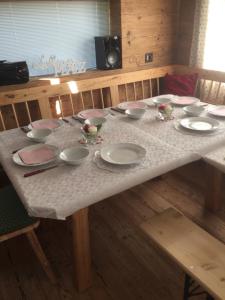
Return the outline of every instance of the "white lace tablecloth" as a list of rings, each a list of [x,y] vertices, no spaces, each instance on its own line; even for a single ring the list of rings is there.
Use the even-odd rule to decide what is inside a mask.
[[[224,146],[219,147],[219,148],[203,156],[203,159],[208,163],[212,165],[218,169],[225,173],[225,141],[223,145]]]
[[[199,158],[198,154],[186,150],[185,147],[174,147],[174,143],[169,144],[169,138],[165,138],[165,132],[162,137],[159,131],[155,134],[151,124],[153,120],[148,124],[149,120],[147,118],[143,120],[143,127],[140,122],[140,128],[127,120],[120,120],[122,116],[108,116],[108,120],[103,126],[101,134],[104,139],[102,144],[89,146],[90,154],[87,160],[81,165],[76,167],[63,164],[56,168],[34,176],[24,178],[23,174],[36,168],[28,168],[15,165],[12,160],[12,151],[23,147],[32,144],[21,130],[15,129],[0,133],[0,160],[9,177],[30,215],[39,217],[63,219],[77,211],[92,204],[130,188],[145,181],[165,173],[178,167],[186,164]],[[100,169],[93,160],[94,153],[103,146],[112,143],[117,143],[120,142],[130,142],[140,144],[146,149],[147,153],[145,160],[139,165],[129,168],[122,168],[118,167],[119,172],[111,172],[107,170]],[[58,129],[48,138],[47,143],[58,146],[61,149],[77,144],[77,142],[80,137],[80,124],[70,119],[74,126],[66,124]],[[156,128],[158,123],[154,123]],[[160,127],[165,125],[160,123]],[[185,139],[190,137],[185,136]]]

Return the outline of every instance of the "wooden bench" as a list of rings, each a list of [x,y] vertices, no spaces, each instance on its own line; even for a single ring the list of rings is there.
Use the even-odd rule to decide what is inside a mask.
[[[225,245],[216,239],[173,208],[169,208],[162,213],[154,217],[147,222],[143,223],[141,226],[145,233],[161,248],[172,258],[179,264],[186,274],[184,292],[184,299],[188,299],[194,294],[198,294],[197,289],[192,286],[193,282],[192,278],[204,288],[207,299],[225,299]]]

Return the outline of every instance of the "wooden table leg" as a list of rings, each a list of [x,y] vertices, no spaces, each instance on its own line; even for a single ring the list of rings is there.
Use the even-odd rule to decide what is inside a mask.
[[[90,246],[89,231],[88,212],[88,208],[85,208],[75,213],[71,217],[72,232],[73,246],[73,251],[75,266],[75,283],[78,291],[83,292],[91,286],[91,263]]]
[[[219,170],[215,168],[215,167],[208,164],[206,166],[206,178],[205,199],[205,207],[209,210],[213,212],[215,212],[219,209],[221,208],[222,203],[223,199],[222,197],[223,193],[222,193],[223,173]]]

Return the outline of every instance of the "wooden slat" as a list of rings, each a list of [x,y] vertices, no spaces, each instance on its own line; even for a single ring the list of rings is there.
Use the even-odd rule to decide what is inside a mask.
[[[84,93],[80,92],[81,102],[82,100],[82,105],[83,109],[85,109],[84,98],[83,99],[83,94]]]
[[[125,84],[125,91],[126,101],[128,101],[128,93],[127,84]]]
[[[172,208],[169,208],[164,212],[152,218],[141,226],[147,235],[152,239],[170,256],[193,278],[209,293],[217,299],[225,299],[224,271],[225,269],[225,245],[216,239],[177,211]]]
[[[19,122],[17,116],[16,109],[15,111],[15,106],[16,105],[12,104],[12,108],[14,117],[18,128],[19,126]]]
[[[42,118],[45,119],[43,118],[49,119],[47,118],[52,118],[52,114],[50,106],[49,99],[45,97],[39,97],[38,100],[39,105]]]
[[[211,94],[214,82],[215,81],[211,81],[209,89],[208,94],[206,101],[208,102],[210,99]]]
[[[120,101],[119,102],[119,97],[118,86],[110,86],[110,90],[111,98],[112,106],[116,106],[118,105]]]
[[[103,92],[101,88],[100,90],[100,94],[102,106],[103,110],[105,106],[104,104],[104,101]]]
[[[70,92],[69,96],[71,104],[72,109],[72,113],[74,116],[75,112],[74,107],[72,96],[72,95]]]
[[[134,81],[133,85],[134,91],[134,100],[136,101],[137,100],[136,89],[136,83]]]
[[[64,113],[63,110],[61,97],[62,96],[58,95],[58,101],[60,108],[61,112],[61,116],[64,117]]]
[[[4,120],[2,114],[1,107],[0,110],[0,117],[2,125],[4,130],[6,130],[6,128]]]
[[[142,91],[142,99],[145,99],[144,91],[144,87],[143,80],[141,81]]]
[[[152,82],[150,78],[149,81],[149,85],[150,93],[150,97],[154,96],[153,95],[152,86]]]
[[[32,121],[29,109],[28,103],[26,100],[25,104],[28,117],[30,124]]]
[[[157,84],[157,95],[160,95],[160,91],[159,78],[156,78]]]
[[[221,84],[223,83],[219,82],[218,88],[216,94],[216,100],[218,97],[220,92]]]
[[[91,95],[92,107],[95,108],[94,100],[93,95],[93,91],[92,90],[90,91]]]

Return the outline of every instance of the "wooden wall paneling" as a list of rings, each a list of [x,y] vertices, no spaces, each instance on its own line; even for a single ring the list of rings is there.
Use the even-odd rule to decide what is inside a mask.
[[[178,12],[177,8],[179,0],[170,0],[166,1],[160,0],[156,1],[152,0],[139,0],[137,6],[137,1],[133,0],[121,0],[122,40],[123,68],[126,68],[145,65],[145,52],[153,52],[154,59],[152,63],[148,63],[149,67],[164,65],[173,63],[174,51],[176,47],[177,30]]]
[[[121,1],[119,0],[110,0],[110,34],[113,35],[121,35]]]

